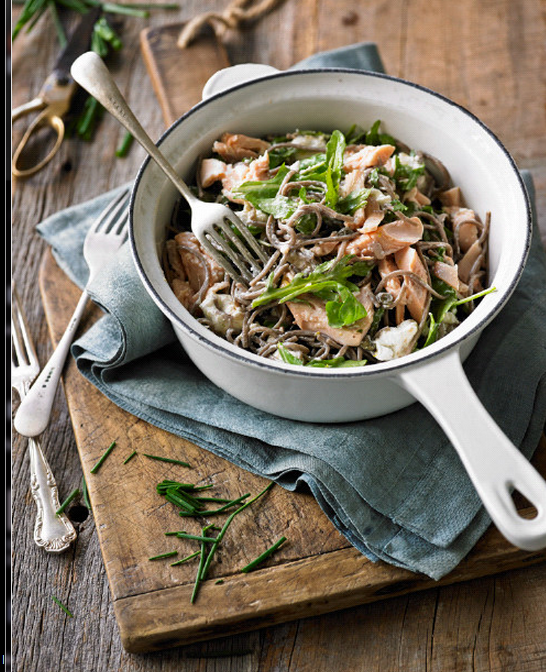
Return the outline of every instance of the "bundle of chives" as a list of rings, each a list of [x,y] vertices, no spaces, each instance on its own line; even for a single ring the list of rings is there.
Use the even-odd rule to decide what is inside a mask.
[[[179,515],[183,517],[207,516],[221,513],[239,504],[251,495],[248,493],[236,499],[229,499],[217,497],[201,497],[196,495],[199,491],[213,487],[212,485],[198,486],[188,483],[181,483],[170,480],[165,480],[156,486],[157,492],[170,502],[180,508]],[[222,504],[218,509],[205,509],[204,504],[212,502]]]

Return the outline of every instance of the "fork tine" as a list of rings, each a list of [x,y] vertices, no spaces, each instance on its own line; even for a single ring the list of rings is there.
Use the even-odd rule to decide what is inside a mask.
[[[104,209],[96,220],[92,225],[89,232],[96,232],[100,230],[107,231],[124,207],[129,195],[129,189],[125,189]]]
[[[258,273],[261,268],[260,261],[255,259],[251,254],[249,249],[239,237],[235,233],[232,228],[226,221],[222,222],[218,222],[216,225],[224,235],[225,237],[229,239],[249,265],[250,265],[251,269],[255,269]]]
[[[229,260],[234,265],[239,269],[240,275],[244,278],[246,282],[250,282],[253,276],[239,256],[233,253],[233,249],[229,244],[228,240],[222,236],[214,229],[207,232],[207,235],[225,255]],[[222,264],[225,268],[225,257],[222,257]]]
[[[112,227],[111,232],[116,235],[127,237],[127,230],[129,219],[129,212],[128,208],[120,218],[116,225]]]
[[[268,260],[267,256],[245,224],[234,214],[225,218],[230,221],[237,229],[248,245],[260,260],[265,264]]]
[[[20,363],[38,365],[38,358],[32,341],[30,337],[30,333],[17,291],[14,284],[12,290],[12,332],[15,351]]]
[[[219,265],[223,267],[230,276],[238,283],[245,284],[245,279],[236,270],[227,258],[215,247],[211,243],[205,235],[198,240],[207,252]]]

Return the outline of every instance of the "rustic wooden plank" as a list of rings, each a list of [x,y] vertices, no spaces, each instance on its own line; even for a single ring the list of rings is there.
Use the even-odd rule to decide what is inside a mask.
[[[227,53],[222,43],[212,34],[205,34],[201,36],[184,49],[178,48],[176,42],[185,23],[177,23],[162,27],[145,29],[140,33],[140,40],[143,57],[157,98],[167,125],[171,124],[180,116],[200,101],[203,85],[215,72],[229,65]]]
[[[197,603],[190,604],[196,563],[171,568],[170,563],[150,563],[147,558],[176,548],[182,557],[194,551],[197,544],[165,538],[162,533],[182,528],[198,535],[200,529],[193,520],[181,522],[174,508],[165,504],[155,491],[155,484],[166,478],[204,484],[215,482],[220,496],[238,497],[245,492],[258,493],[267,482],[200,448],[149,425],[118,408],[79,375],[72,361],[66,371],[64,384],[89,493],[123,644],[127,651],[140,652],[181,645],[336,610],[397,595],[466,580],[546,560],[546,552],[527,553],[508,544],[493,528],[456,570],[439,582],[381,563],[373,564],[350,546],[332,526],[309,495],[276,489],[249,515],[236,518],[223,545],[226,549],[212,566],[209,580],[203,583]],[[80,294],[58,267],[49,253],[45,255],[39,279],[52,340],[57,342]],[[282,535],[290,538],[264,569],[243,576],[238,570]],[[189,462],[193,469],[147,460],[142,452],[173,457]],[[89,472],[112,440],[118,444],[103,468],[95,475]],[[542,468],[546,463],[546,440],[534,460]],[[84,329],[101,313],[90,309]],[[135,449],[139,454],[128,465],[121,463]],[[528,518],[533,511],[523,508],[521,514]],[[220,587],[214,583],[220,578],[226,582]],[[272,589],[273,585],[283,586],[281,591]]]

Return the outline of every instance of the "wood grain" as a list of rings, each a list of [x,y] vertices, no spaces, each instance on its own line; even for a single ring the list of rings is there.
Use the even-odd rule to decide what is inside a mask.
[[[24,440],[14,434],[13,441],[13,654],[16,669],[28,671],[71,670],[145,672],[246,672],[348,670],[421,672],[425,669],[443,672],[489,671],[538,672],[546,668],[546,568],[544,564],[423,591],[216,640],[138,656],[124,652],[92,516],[77,524],[80,537],[69,553],[59,557],[46,556],[32,543],[33,505],[28,486],[29,473]],[[546,242],[546,80],[546,29],[544,4],[539,0],[462,0],[458,3],[424,0],[384,0],[359,4],[346,0],[288,0],[260,22],[226,36],[226,49],[231,63],[265,62],[282,69],[319,50],[367,40],[377,41],[388,72],[431,86],[477,112],[509,148],[520,167],[531,169],[536,184],[539,221]],[[36,223],[70,204],[81,202],[132,179],[144,156],[136,144],[124,161],[111,158],[122,132],[112,119],[104,118],[99,135],[90,143],[68,140],[54,163],[31,179],[15,183],[13,198],[13,275],[23,299],[42,363],[51,351],[37,280],[45,245],[33,230]],[[177,12],[154,11],[148,20],[125,19],[120,31],[124,39],[124,50],[112,60],[116,78],[152,137],[158,137],[166,127],[140,52],[139,35],[146,28],[186,21],[205,7],[196,0],[185,0]],[[12,47],[13,106],[36,95],[56,56],[52,23],[44,16],[30,35],[22,33]],[[80,484],[81,469],[63,392],[58,393],[51,425],[42,439],[64,496]],[[53,593],[72,608],[75,618],[68,620],[49,598]],[[206,9],[222,9],[227,2],[208,0]]]
[[[140,36],[141,49],[154,91],[163,114],[167,126],[171,125],[174,121],[201,100],[201,92],[204,84],[214,73],[230,64],[225,47],[211,34],[205,34],[183,50],[177,48],[176,41],[185,23],[178,23],[162,27],[143,30]]]
[[[546,561],[546,551],[529,553],[510,545],[492,528],[464,562],[441,582],[381,563],[372,563],[361,555],[336,531],[310,495],[273,489],[263,504],[236,518],[195,604],[190,603],[197,562],[177,567],[148,561],[148,557],[178,549],[181,558],[198,549],[196,542],[165,538],[164,532],[182,529],[198,535],[201,527],[194,521],[179,519],[176,509],[156,494],[155,485],[165,479],[184,480],[200,485],[214,483],[217,495],[230,498],[261,491],[268,482],[184,440],[153,427],[117,407],[79,374],[73,361],[65,372],[64,388],[90,498],[123,645],[130,652],[142,652],[185,644],[341,609],[406,593]],[[39,275],[43,301],[53,343],[58,341],[80,295],[47,252]],[[290,539],[263,568],[245,576],[239,570],[284,534]],[[146,459],[143,453],[173,457],[189,462],[191,469]],[[113,440],[117,444],[104,467],[96,475],[90,471]],[[535,455],[535,463],[546,475],[546,440]],[[88,323],[100,317],[98,308],[89,311]],[[125,466],[122,461],[136,449],[137,455]],[[530,517],[533,510],[522,508],[521,516]],[[220,587],[214,582],[220,578],[225,582]]]

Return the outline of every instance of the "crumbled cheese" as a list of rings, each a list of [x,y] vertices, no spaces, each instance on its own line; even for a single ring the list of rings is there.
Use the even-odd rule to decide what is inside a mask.
[[[240,220],[247,225],[251,224],[254,222],[266,223],[268,216],[267,214],[259,210],[247,201],[245,201],[244,206],[242,210],[235,212]]]
[[[378,332],[374,341],[375,349],[374,357],[380,361],[389,361],[403,356],[410,353],[413,344],[413,340],[418,331],[418,323],[414,320],[409,319],[404,321],[396,327],[385,327]]]
[[[207,293],[200,305],[201,310],[206,318],[210,323],[213,330],[218,334],[225,335],[228,329],[232,329],[236,332],[241,332],[244,318],[244,313],[230,295],[217,293],[212,286]]]
[[[326,138],[322,135],[296,135],[292,140],[292,142],[300,147],[312,150],[326,151]]]
[[[424,162],[421,157],[416,154],[409,154],[401,152],[397,155],[400,164],[407,166],[413,170],[418,169],[424,166]]]

